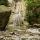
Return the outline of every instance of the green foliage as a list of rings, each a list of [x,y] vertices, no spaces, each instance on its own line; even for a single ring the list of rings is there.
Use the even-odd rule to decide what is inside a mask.
[[[8,0],[0,0],[0,5],[4,5],[7,6],[8,4]]]
[[[31,24],[38,23],[38,19],[40,19],[40,0],[25,0],[27,5],[26,6],[27,9],[25,10],[29,12],[26,12],[26,20]]]
[[[36,6],[40,6],[40,0],[27,0],[28,8],[28,10],[33,10],[31,9],[38,7]]]

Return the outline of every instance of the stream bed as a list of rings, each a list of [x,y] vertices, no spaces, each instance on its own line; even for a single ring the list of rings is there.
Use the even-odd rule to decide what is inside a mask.
[[[13,34],[13,32],[4,31],[0,31],[0,40],[40,40],[40,30],[39,32],[40,29],[36,29],[35,27],[35,29],[31,28],[29,29],[28,29],[24,32],[23,33],[21,29],[21,31],[19,30],[18,29],[16,33],[15,30]],[[21,33],[20,34],[20,32],[21,32]]]

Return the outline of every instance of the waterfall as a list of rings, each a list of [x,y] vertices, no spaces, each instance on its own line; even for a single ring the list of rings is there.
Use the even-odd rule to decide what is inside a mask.
[[[9,21],[9,27],[11,27],[19,29],[22,24],[23,24],[25,12],[23,11],[25,11],[25,7],[23,2],[24,1],[20,0],[21,1],[17,0],[17,2],[13,1],[15,0],[11,0],[12,5],[11,8],[12,11],[11,14]]]
[[[13,23],[13,24],[16,29],[18,25],[19,26],[22,24],[23,20],[23,18],[20,12],[19,12],[15,14],[13,20],[14,18]]]
[[[13,16],[13,27],[16,28],[20,28],[20,25],[22,25],[24,18],[23,20],[23,16],[21,12],[22,8],[21,2],[19,1],[14,5],[16,5],[15,8],[16,6],[15,13]]]

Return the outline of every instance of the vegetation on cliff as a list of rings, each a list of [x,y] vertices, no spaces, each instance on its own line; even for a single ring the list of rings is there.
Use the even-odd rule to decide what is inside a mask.
[[[39,20],[40,22],[40,0],[25,0],[26,4],[26,21],[30,22],[28,23],[32,25],[38,23],[36,24],[40,24]]]

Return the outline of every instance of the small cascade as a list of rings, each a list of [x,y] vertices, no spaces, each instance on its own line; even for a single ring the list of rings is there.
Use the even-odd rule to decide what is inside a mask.
[[[13,23],[14,27],[19,29],[20,27],[21,24],[22,26],[23,18],[20,12],[19,12],[15,14],[13,20],[14,18]]]
[[[18,2],[14,2],[17,0],[14,1],[15,0],[11,0],[11,2],[8,0],[11,6],[10,6],[11,10],[11,15],[9,20],[8,27],[10,27],[16,29],[20,29],[20,27],[23,23],[24,19],[24,12],[25,8],[22,0],[18,0],[16,1]],[[12,4],[13,5],[11,5],[11,4]]]
[[[23,23],[24,19],[23,12],[23,5],[21,1],[21,0],[20,1],[18,0],[19,1],[15,2],[15,9],[13,17],[13,27],[17,29],[20,29],[20,27]],[[13,9],[12,10],[13,12]]]

